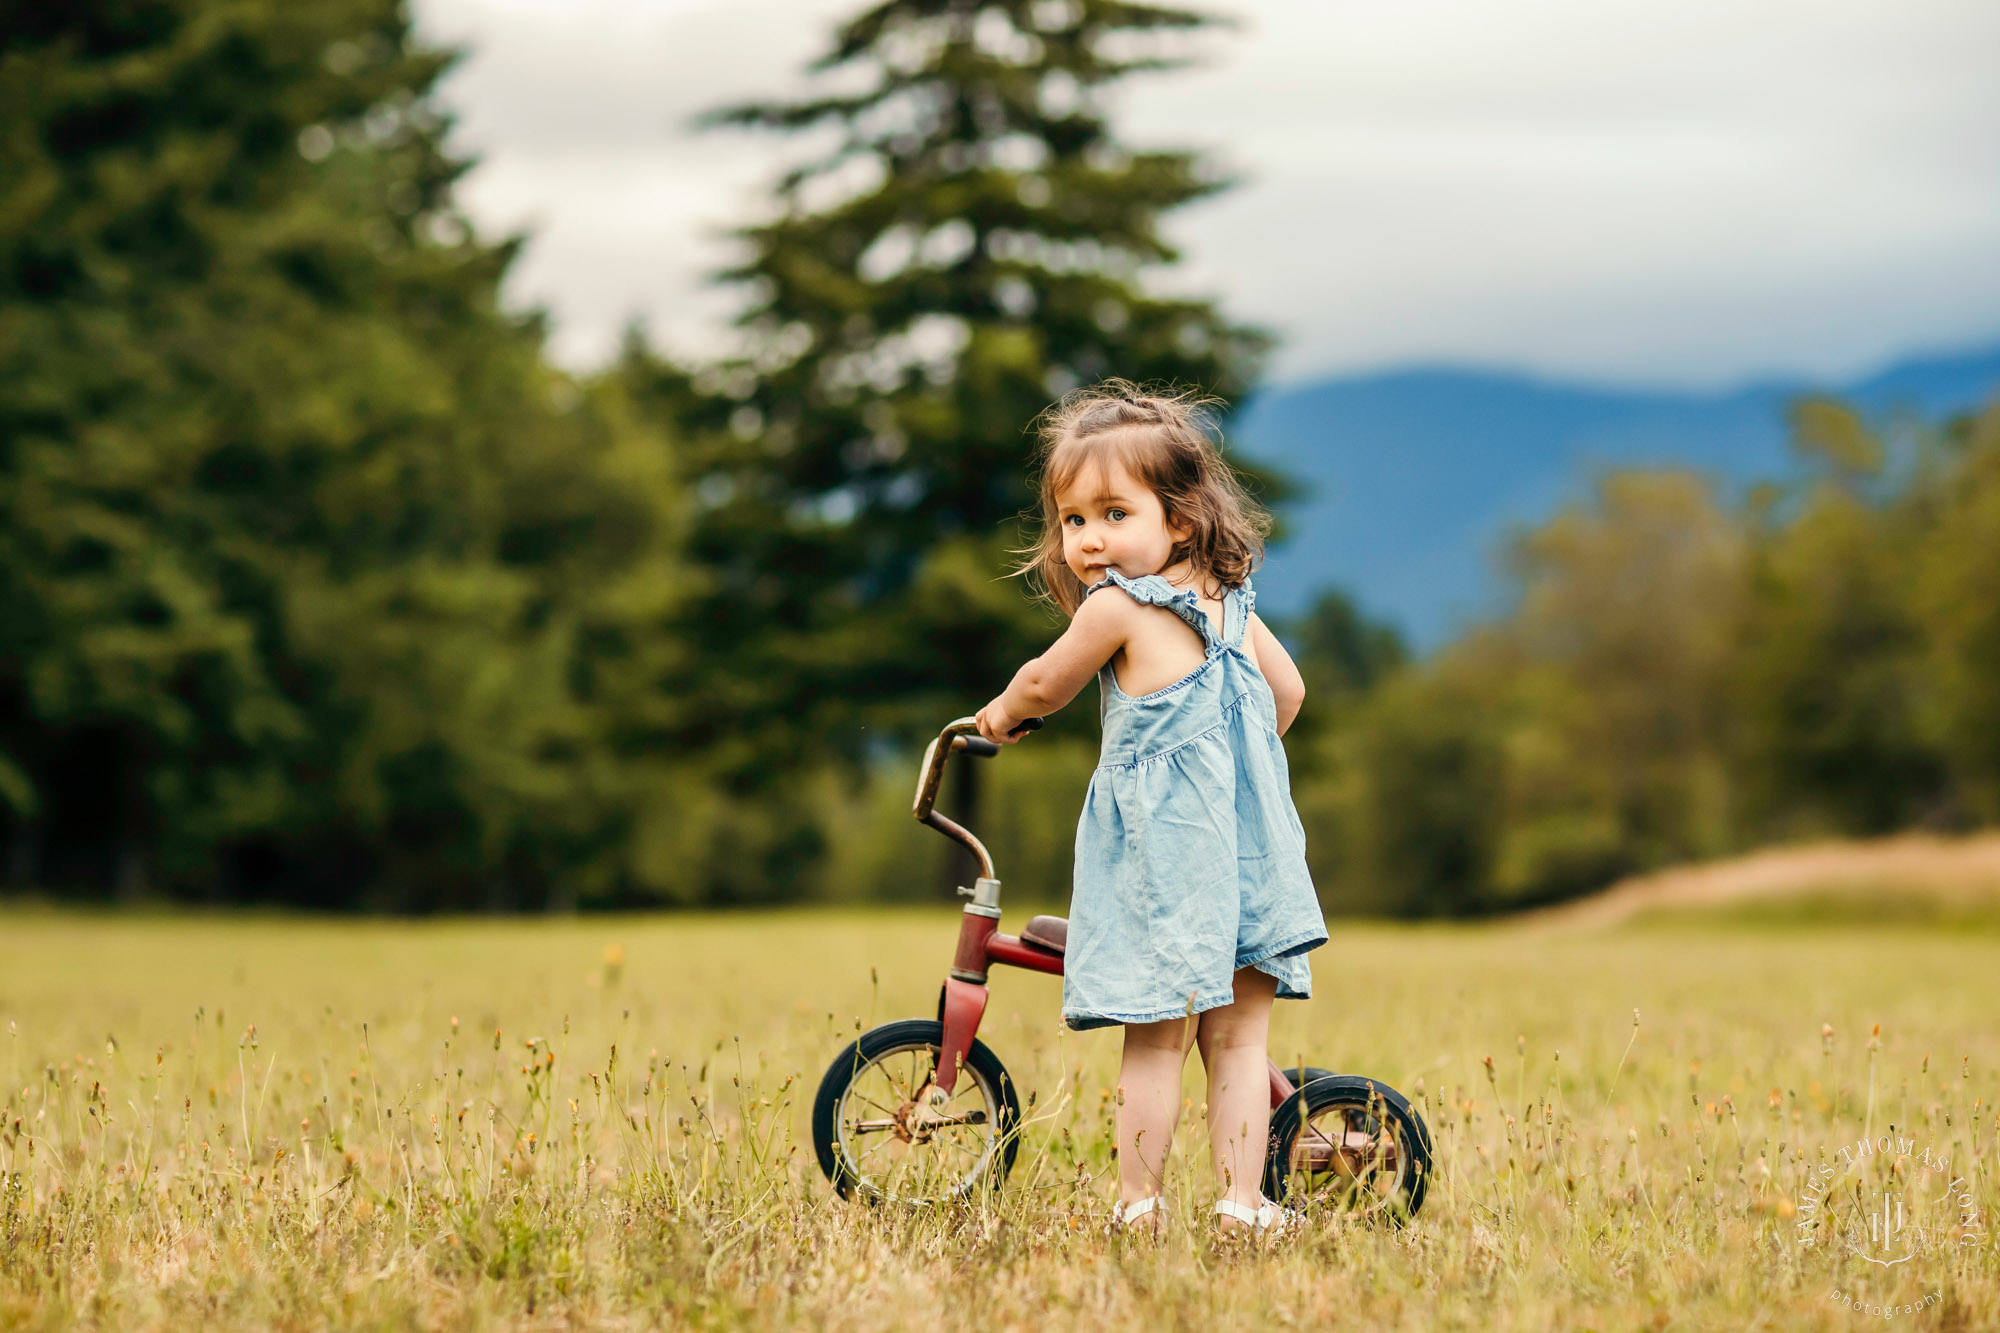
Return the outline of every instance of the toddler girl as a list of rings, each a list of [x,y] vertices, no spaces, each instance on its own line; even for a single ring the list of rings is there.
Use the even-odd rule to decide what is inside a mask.
[[[1064,981],[1063,1016],[1072,1029],[1124,1024],[1117,1131],[1122,1224],[1157,1227],[1164,1167],[1180,1104],[1180,1073],[1191,1040],[1203,1053],[1222,1224],[1269,1229],[1286,1216],[1260,1194],[1269,1118],[1267,1031],[1273,998],[1310,996],[1307,952],[1326,942],[1279,738],[1301,706],[1304,683],[1284,648],[1254,614],[1249,579],[1270,523],[1224,462],[1198,405],[1115,382],[1067,397],[1046,419],[1040,463],[1041,537],[1024,568],[1072,621],[1050,650],[1024,666],[977,718],[986,739],[1011,744],[1023,720],[1062,708],[1095,675],[1102,696],[1102,751],[1080,819]]]

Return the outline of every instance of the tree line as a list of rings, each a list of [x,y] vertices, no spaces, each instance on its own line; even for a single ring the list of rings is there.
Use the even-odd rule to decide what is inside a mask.
[[[1110,373],[1246,396],[1269,340],[1202,301],[1162,295],[1150,276],[1176,259],[1159,219],[1228,183],[1195,154],[1129,148],[1114,135],[1101,94],[1124,77],[1173,69],[1209,20],[1185,9],[1102,0],[886,0],[841,25],[818,68],[839,73],[838,92],[723,109],[714,133],[813,131],[833,148],[789,173],[738,239],[743,314],[727,354],[685,365],[633,332],[611,366],[579,377],[546,361],[543,320],[499,299],[521,239],[480,237],[452,200],[462,172],[434,87],[454,57],[417,42],[398,0],[88,0],[0,7],[0,870],[10,887],[50,893],[413,911],[754,902],[928,893],[952,868],[900,811],[909,745],[990,694],[1056,627],[1000,574],[1027,504],[1024,426],[1054,395]],[[1336,909],[1469,912],[1571,893],[1622,870],[1825,829],[1861,831],[1995,818],[1993,533],[2000,531],[1991,420],[1887,441],[1832,403],[1802,408],[1799,438],[1826,461],[1814,485],[1724,506],[1691,477],[1608,476],[1594,501],[1517,542],[1518,608],[1422,664],[1334,592],[1292,627],[1314,700],[1291,747],[1321,883]],[[1033,881],[1059,892],[1093,726],[1084,707],[956,793]],[[1283,477],[1245,465],[1266,499],[1283,501]]]
[[[1394,675],[1293,751],[1303,771],[1301,807],[1323,892],[1341,910],[1417,915],[1480,914],[1562,899],[1637,872],[1776,842],[1921,830],[1957,831],[2000,821],[2000,406],[1940,426],[1907,420],[1872,425],[1843,403],[1813,399],[1795,407],[1792,437],[1807,466],[1802,479],[1725,502],[1705,477],[1677,471],[1619,471],[1599,478],[1588,498],[1513,540],[1508,561],[1516,598],[1509,614],[1471,630],[1431,660]]]

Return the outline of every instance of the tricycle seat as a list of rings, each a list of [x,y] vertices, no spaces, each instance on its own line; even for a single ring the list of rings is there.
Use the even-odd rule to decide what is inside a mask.
[[[1037,915],[1029,920],[1020,932],[1020,939],[1026,943],[1060,955],[1066,951],[1067,918],[1045,915]]]

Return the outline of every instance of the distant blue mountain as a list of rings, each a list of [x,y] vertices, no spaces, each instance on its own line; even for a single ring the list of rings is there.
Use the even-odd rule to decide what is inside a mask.
[[[1751,482],[1797,475],[1786,429],[1786,407],[1803,393],[1834,393],[1874,414],[1909,410],[1934,419],[1978,406],[2000,392],[2000,345],[1961,355],[1912,359],[1853,383],[1765,382],[1714,394],[1594,387],[1486,371],[1420,368],[1277,387],[1255,398],[1231,425],[1232,445],[1305,483],[1309,494],[1284,510],[1288,536],[1256,579],[1262,606],[1279,614],[1296,613],[1325,585],[1344,587],[1370,614],[1397,624],[1421,650],[1440,645],[1468,621],[1497,610],[1502,592],[1493,561],[1509,529],[1539,520],[1583,493],[1593,472],[1605,466],[1676,465],[1707,471],[1732,493]]]

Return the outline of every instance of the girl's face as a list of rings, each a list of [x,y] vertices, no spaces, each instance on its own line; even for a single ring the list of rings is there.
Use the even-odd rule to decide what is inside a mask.
[[[1102,581],[1108,569],[1134,579],[1164,570],[1175,546],[1189,537],[1189,528],[1169,521],[1159,497],[1114,461],[1099,467],[1084,467],[1056,497],[1066,565],[1086,587]]]

